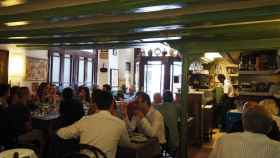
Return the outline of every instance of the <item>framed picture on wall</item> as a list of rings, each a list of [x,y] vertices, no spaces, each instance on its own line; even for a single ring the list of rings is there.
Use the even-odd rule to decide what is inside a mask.
[[[45,59],[40,59],[28,57],[26,59],[26,80],[29,81],[46,81],[48,76],[48,61]]]
[[[119,75],[118,77],[119,73],[119,70],[117,69],[110,69],[110,85],[114,88],[115,87],[116,89],[119,85]]]

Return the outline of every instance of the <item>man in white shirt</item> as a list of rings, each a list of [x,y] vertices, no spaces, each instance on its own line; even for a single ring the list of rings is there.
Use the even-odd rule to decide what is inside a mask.
[[[129,129],[133,131],[137,128],[138,131],[145,134],[146,136],[159,138],[158,139],[160,144],[164,144],[166,143],[165,134],[164,121],[163,117],[160,112],[155,109],[151,104],[150,97],[146,93],[142,92],[138,92],[136,95],[136,100],[137,108],[134,113],[134,115],[130,121],[128,115],[127,110],[123,111],[125,120]]]
[[[230,84],[230,80],[226,79],[224,75],[222,74],[217,75],[218,79],[222,85],[223,86],[224,96],[221,98],[223,98],[218,111],[219,111],[217,116],[218,118],[219,124],[220,124],[222,129],[224,130],[225,128],[225,124],[226,114],[230,109],[234,109],[235,108],[234,105],[234,89],[231,83]]]
[[[256,106],[251,108],[246,109],[242,115],[243,127],[245,131],[241,133],[227,134],[224,135],[217,141],[213,150],[211,153],[209,158],[267,158],[276,158],[280,156],[280,143],[276,141],[270,139],[265,135],[271,130],[272,126],[272,118],[269,114],[262,106]]]
[[[224,94],[228,96],[226,97],[233,98],[235,97],[233,85],[232,85],[230,80],[229,79],[225,79],[224,82]]]
[[[57,135],[64,139],[80,138],[80,144],[87,144],[92,145],[102,150],[106,154],[108,158],[115,158],[117,150],[118,145],[135,148],[139,147],[135,144],[131,143],[129,137],[125,122],[116,117],[111,114],[109,110],[112,105],[113,98],[112,95],[107,92],[101,92],[97,94],[96,101],[98,112],[94,114],[84,117],[80,120],[69,126],[58,130]]]

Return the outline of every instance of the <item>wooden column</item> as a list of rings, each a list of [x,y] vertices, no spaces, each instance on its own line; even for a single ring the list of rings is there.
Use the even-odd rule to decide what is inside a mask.
[[[52,83],[52,73],[53,69],[52,64],[53,60],[52,56],[52,52],[49,48],[48,53],[48,82],[51,83]]]
[[[190,58],[186,52],[180,52],[183,54],[183,59],[182,74],[182,78],[181,97],[182,112],[181,117],[181,129],[180,134],[181,132],[181,137],[179,153],[179,157],[182,158],[186,158],[188,157],[187,152],[188,152],[187,147],[188,141],[187,134],[188,132],[187,127],[187,123],[188,105],[188,99],[187,101],[189,89],[188,88],[188,73],[190,62]]]
[[[59,51],[60,57],[60,71],[59,75],[60,73],[59,78],[59,85],[60,87],[63,86],[64,80],[64,65],[65,53],[65,49],[61,49],[60,53]]]
[[[164,87],[163,92],[166,90],[171,90],[170,87],[170,83],[171,69],[170,70],[172,62],[169,57],[168,59],[167,57],[167,59],[162,60],[165,68],[163,69],[165,70],[164,73],[164,85],[163,85]]]

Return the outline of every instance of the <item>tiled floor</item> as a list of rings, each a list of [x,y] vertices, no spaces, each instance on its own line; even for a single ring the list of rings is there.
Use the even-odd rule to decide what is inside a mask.
[[[211,148],[207,148],[203,147],[201,148],[190,148],[189,151],[188,158],[208,158],[210,151],[211,153]]]
[[[214,130],[214,132],[212,140],[208,143],[203,144],[203,146],[201,147],[189,147],[188,156],[188,158],[208,158],[209,155],[213,147],[214,142],[221,136],[224,134],[222,133],[220,133],[219,130]]]

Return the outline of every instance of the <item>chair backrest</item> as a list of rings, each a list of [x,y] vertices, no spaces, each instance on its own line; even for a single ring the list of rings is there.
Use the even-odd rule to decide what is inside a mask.
[[[90,158],[88,155],[77,152],[72,152],[74,153],[69,153],[63,156],[63,158]]]
[[[92,157],[88,155],[91,155],[95,157],[93,158],[107,158],[107,157],[104,152],[100,149],[92,145],[83,144],[79,144],[80,151],[88,151],[90,152],[82,153],[78,152],[74,152],[68,153],[63,156],[63,158],[89,158]]]
[[[34,144],[28,144],[18,143],[13,145],[9,148],[7,149],[15,149],[20,148],[29,149],[35,152],[36,155],[40,155],[41,154],[41,150],[40,152],[39,147]]]

